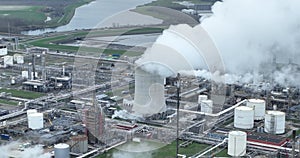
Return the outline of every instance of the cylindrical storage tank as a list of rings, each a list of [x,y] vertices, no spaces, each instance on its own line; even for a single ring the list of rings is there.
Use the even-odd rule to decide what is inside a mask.
[[[249,99],[247,103],[248,108],[249,107],[252,107],[254,110],[254,120],[263,120],[265,115],[266,104],[264,100],[258,99]]]
[[[8,54],[7,47],[6,45],[0,45],[0,56],[3,56]]]
[[[37,113],[37,110],[35,109],[30,109],[28,110],[27,111],[27,116],[34,113]]]
[[[70,146],[67,144],[62,143],[54,145],[54,158],[70,158]]]
[[[70,139],[72,140],[71,143],[71,147],[72,145],[71,151],[75,153],[84,153],[88,151],[88,140],[87,136],[83,135],[77,135],[79,136],[74,136]]]
[[[245,129],[249,129],[253,128],[254,124],[254,112],[253,108],[245,106],[238,106],[240,107],[236,107],[234,111],[234,127],[237,128]]]
[[[202,100],[201,103],[201,112],[207,113],[211,113],[209,114],[213,113],[213,101],[211,100]]]
[[[6,55],[5,57],[4,55],[4,67],[7,67],[9,65],[13,65],[13,56]]]
[[[164,77],[154,73],[145,72],[142,68],[138,67],[135,70],[135,87],[134,102],[132,110],[135,114],[144,116],[148,116],[166,111],[166,107],[164,95]]]
[[[39,129],[43,128],[43,113],[31,113],[33,114],[29,114],[28,117],[28,128],[35,129]]]
[[[230,133],[229,131],[228,142],[228,155],[235,157],[242,156],[244,156],[246,153],[247,138],[247,134],[245,132],[239,131],[231,131]]]
[[[200,105],[202,100],[207,100],[208,98],[208,96],[206,95],[199,95],[198,98],[198,105],[199,103]]]
[[[277,134],[283,134],[285,131],[285,114],[284,112],[276,111],[267,111],[265,116],[265,120],[264,122],[265,124],[264,131],[268,133]]]
[[[21,78],[28,79],[29,75],[28,71],[22,71],[21,76],[23,77]]]

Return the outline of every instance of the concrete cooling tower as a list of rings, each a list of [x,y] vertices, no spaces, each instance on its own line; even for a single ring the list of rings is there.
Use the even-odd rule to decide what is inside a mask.
[[[158,113],[166,111],[166,107],[164,95],[164,77],[160,76],[157,74],[150,73],[145,71],[138,67],[135,71],[135,92],[134,97],[133,112],[138,115],[147,116]]]
[[[158,37],[154,44],[146,50],[143,56],[134,63],[137,65],[135,77],[135,93],[133,111],[138,114],[147,115],[161,112],[166,110],[164,98],[164,77],[175,76],[183,71],[192,71],[197,69],[206,68],[213,72],[217,71],[222,74],[225,70],[219,54],[212,40],[204,29],[199,25],[195,27],[191,27],[185,24],[172,26],[166,30],[164,30],[162,35]],[[222,82],[219,75],[212,75],[212,79]],[[218,100],[226,100],[224,98]]]

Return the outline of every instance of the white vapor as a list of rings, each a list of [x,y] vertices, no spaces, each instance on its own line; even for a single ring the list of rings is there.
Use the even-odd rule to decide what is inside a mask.
[[[25,148],[23,152],[19,151],[20,153],[20,154],[15,156],[19,157],[17,156],[24,158],[50,158],[51,156],[51,154],[49,153],[43,153],[43,151],[42,147],[38,146],[33,146],[35,147]],[[11,155],[11,153],[18,153],[13,151],[15,150],[18,150],[18,144],[19,146],[20,142],[13,142],[8,144],[0,146],[0,157],[3,158],[9,158]]]
[[[203,19],[201,23],[193,28],[187,25],[182,25],[172,26],[168,29],[164,31],[151,48],[147,49],[143,57],[136,62],[137,65],[147,65],[143,68],[148,71],[157,73],[164,76],[170,76],[175,74],[179,71],[189,71],[197,69],[210,69],[211,75],[215,75],[216,71],[219,71],[226,83],[233,83],[238,82],[242,83],[253,82],[251,83],[260,82],[264,77],[273,79],[277,84],[287,84],[296,86],[300,86],[299,79],[299,70],[290,66],[286,66],[276,71],[271,64],[275,55],[278,63],[286,63],[290,62],[298,64],[300,61],[300,56],[298,50],[300,50],[300,0],[224,0],[224,1],[215,3],[212,8],[213,14],[211,17]],[[209,55],[211,48],[204,44],[208,39],[202,34],[197,34],[202,28],[206,31],[215,45],[222,63],[217,60],[213,61],[214,57],[206,58],[205,55]],[[203,77],[209,77],[210,75],[202,73]],[[224,66],[224,71],[217,69]],[[216,66],[218,68],[211,70]]]
[[[272,62],[273,54],[277,56],[278,60],[286,62],[290,59],[294,59],[295,64],[299,62],[299,59],[296,59],[299,48],[300,36],[300,0],[225,0],[222,2],[216,2],[212,8],[213,16],[202,21],[201,26],[210,34],[219,50],[225,64],[227,71],[234,73],[243,73],[259,69],[262,63]]]

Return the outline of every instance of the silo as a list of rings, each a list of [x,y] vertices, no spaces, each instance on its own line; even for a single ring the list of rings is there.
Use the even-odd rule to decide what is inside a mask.
[[[28,79],[29,75],[28,71],[22,71],[21,76],[23,77],[21,78]]]
[[[84,153],[88,151],[88,140],[87,136],[83,135],[77,135],[79,136],[74,136],[70,139],[72,140],[71,142],[72,144],[71,143],[72,148],[71,146],[71,151],[75,153]]]
[[[67,144],[62,143],[54,145],[54,158],[70,158],[70,146]]]
[[[198,98],[198,105],[199,103],[200,105],[202,100],[207,100],[208,98],[208,96],[206,95],[199,95]]]
[[[248,108],[249,107],[252,107],[254,110],[254,120],[260,120],[264,119],[265,114],[266,104],[264,100],[258,99],[249,99],[247,103]]]
[[[247,138],[247,134],[245,132],[239,131],[231,131],[230,133],[229,131],[228,142],[228,155],[235,157],[242,156],[244,156],[246,153]]]
[[[285,131],[285,114],[284,112],[276,111],[267,111],[265,116],[265,120],[264,122],[265,124],[264,131],[268,133],[277,134],[283,134]]]
[[[43,113],[32,113],[28,115],[28,128],[35,129],[39,129],[43,128]]]
[[[234,111],[234,127],[236,128],[245,129],[249,129],[253,128],[254,124],[254,112],[253,108],[245,106],[238,106],[240,107],[236,107]]]
[[[4,55],[4,67],[7,67],[9,65],[13,65],[13,56],[6,55],[5,57]]]
[[[8,54],[7,47],[6,45],[0,45],[0,56],[3,56]]]
[[[164,77],[160,76],[157,74],[150,73],[145,71],[138,67],[135,71],[135,89],[134,100],[133,109],[132,107],[133,112],[139,115],[147,116],[150,115],[166,111],[166,108],[164,94]]]
[[[213,113],[213,101],[211,100],[202,100],[201,103],[201,112],[207,113],[211,113],[209,114]]]

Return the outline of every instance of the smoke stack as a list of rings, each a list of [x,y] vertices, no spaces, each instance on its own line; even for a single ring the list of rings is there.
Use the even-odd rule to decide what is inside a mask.
[[[44,51],[43,50],[41,58],[42,66],[42,78],[45,83],[46,79],[46,67],[45,69],[46,64],[45,57],[46,59],[45,55],[46,57],[46,52]]]
[[[132,109],[137,115],[148,116],[158,113],[166,111],[166,107],[164,95],[164,77],[161,76],[157,74],[147,72],[138,67],[135,71],[135,89],[134,100],[133,109]]]
[[[63,70],[62,71],[62,76],[65,76],[65,66],[63,64],[63,68],[62,66]]]

